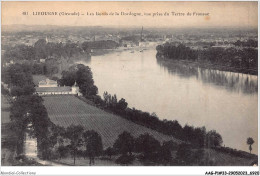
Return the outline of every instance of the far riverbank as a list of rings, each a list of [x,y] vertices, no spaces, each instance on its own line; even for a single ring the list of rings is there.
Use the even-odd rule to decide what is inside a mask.
[[[184,66],[182,65],[184,65],[188,67],[198,68],[198,67],[206,69],[211,69],[215,70],[224,71],[230,72],[247,74],[254,75],[258,76],[258,70],[251,69],[247,69],[236,67],[231,67],[222,65],[218,65],[207,62],[190,61],[186,60],[174,60],[158,57],[157,56],[157,61],[162,64],[165,65],[170,68],[174,66],[174,67],[178,65]]]

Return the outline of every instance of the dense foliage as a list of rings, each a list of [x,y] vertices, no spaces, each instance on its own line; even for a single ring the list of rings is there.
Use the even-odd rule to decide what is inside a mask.
[[[63,71],[62,73],[62,77],[59,81],[58,79],[58,84],[61,86],[72,86],[76,83],[79,87],[81,93],[86,97],[95,95],[98,93],[98,89],[94,84],[94,82],[91,69],[89,67],[82,64],[80,64],[70,67],[68,71]]]
[[[166,58],[177,60],[190,60],[194,61],[198,59],[198,52],[189,48],[182,44],[176,46],[170,43],[166,43],[162,45],[158,45],[156,48],[157,52],[157,56],[164,56]]]
[[[211,47],[201,50],[195,50],[188,47],[182,44],[177,45],[173,43],[164,43],[166,44],[156,46],[157,52],[157,58],[164,58],[172,60],[181,60],[196,61],[200,63],[209,63],[220,68],[217,69],[223,69],[225,66],[225,70],[232,71],[252,73],[257,73],[258,63],[258,50],[253,47],[245,47],[241,48],[229,47],[226,48],[222,47]],[[237,41],[234,45],[255,46],[254,42],[247,41],[249,42],[243,42]]]
[[[86,131],[83,133],[84,143],[86,148],[85,155],[89,157],[90,160],[89,165],[95,164],[95,157],[100,156],[102,154],[103,150],[103,146],[101,137],[98,133],[93,130],[88,130],[90,131]]]
[[[11,92],[10,92],[12,96],[31,95],[34,93],[35,89],[34,90],[34,85],[32,79],[32,74],[29,66],[28,65],[18,64],[13,64],[8,67],[2,68],[2,82],[3,82],[8,85],[8,88],[9,86]]]
[[[49,125],[50,123],[47,112],[43,104],[43,99],[33,93],[35,92],[34,85],[32,79],[32,75],[30,69],[26,65],[18,64],[13,64],[3,70],[4,74],[2,74],[2,81],[8,85],[10,92],[14,99],[11,105],[10,116],[12,124],[12,128],[15,132],[18,138],[17,144],[18,148],[18,154],[22,153],[23,149],[23,142],[26,129],[30,128],[29,133],[37,138],[38,148],[43,158],[48,158],[49,154]]]
[[[56,133],[53,133],[53,138],[55,138],[54,142],[56,147],[54,152],[57,151],[58,155],[57,157],[60,158],[67,157],[69,153],[72,157],[73,155],[74,164],[75,166],[76,160],[76,156],[80,156],[89,157],[89,165],[94,165],[95,163],[95,157],[99,156],[102,154],[103,150],[103,146],[101,137],[98,133],[93,130],[86,130],[80,125],[71,125],[65,129],[61,127],[57,126],[54,126]],[[55,157],[52,158],[55,159]]]
[[[258,42],[255,40],[250,39],[246,41],[241,41],[239,40],[233,43],[235,46],[246,47],[256,47],[254,48],[258,47]]]
[[[18,61],[25,60],[34,61],[32,60],[46,59],[46,58],[55,56],[58,57],[71,57],[78,54],[83,52],[83,51],[79,46],[79,45],[75,43],[68,42],[66,43],[67,44],[46,42],[47,41],[43,39],[39,39],[34,45],[35,46],[17,45],[15,46],[7,49],[3,57],[7,60],[5,61],[11,60]]]

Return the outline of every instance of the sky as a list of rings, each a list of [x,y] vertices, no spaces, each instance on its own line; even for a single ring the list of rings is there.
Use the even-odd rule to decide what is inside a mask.
[[[258,6],[257,2],[168,2],[121,2],[53,2],[30,2],[26,1],[20,2],[2,2],[2,25],[20,24],[29,25],[57,25],[80,26],[138,26],[161,27],[258,27]],[[78,12],[85,15],[75,16],[59,16],[60,11],[69,13]],[[56,12],[59,14],[55,16],[45,15],[33,15],[33,12]],[[89,14],[99,12],[114,13],[114,15],[91,16],[87,15],[87,11]],[[143,16],[122,16],[121,12],[130,13],[128,12],[141,13]],[[209,13],[209,16],[194,16],[193,17],[193,12],[200,13]],[[161,16],[145,16],[144,13],[151,13],[151,15],[159,13],[164,14]],[[185,14],[185,16],[171,16],[172,12]],[[164,16],[165,12],[169,13],[169,16]],[[188,11],[192,14],[191,16],[187,16]],[[28,12],[28,15],[23,15],[23,12]],[[119,13],[119,15],[115,16],[115,12]]]

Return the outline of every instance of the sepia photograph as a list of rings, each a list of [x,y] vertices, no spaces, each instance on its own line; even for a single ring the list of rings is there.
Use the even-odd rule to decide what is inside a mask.
[[[113,1],[109,2],[93,1],[84,2],[80,1],[1,1],[1,166],[61,166],[73,168],[73,166],[116,166],[157,166],[169,166],[173,168],[180,166],[248,166],[258,169],[258,1],[237,2],[233,1],[205,1],[201,2],[161,1]],[[259,172],[244,172],[241,174],[259,174]],[[1,174],[11,174],[6,171]]]

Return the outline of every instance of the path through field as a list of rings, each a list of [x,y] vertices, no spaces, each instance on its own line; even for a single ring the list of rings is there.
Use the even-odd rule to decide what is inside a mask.
[[[37,142],[36,138],[30,137],[28,133],[26,132],[25,136],[24,147],[24,153],[27,158],[36,161],[36,162],[46,166],[67,166],[62,164],[60,164],[55,162],[44,160],[40,160],[42,159],[38,158],[37,153]]]

